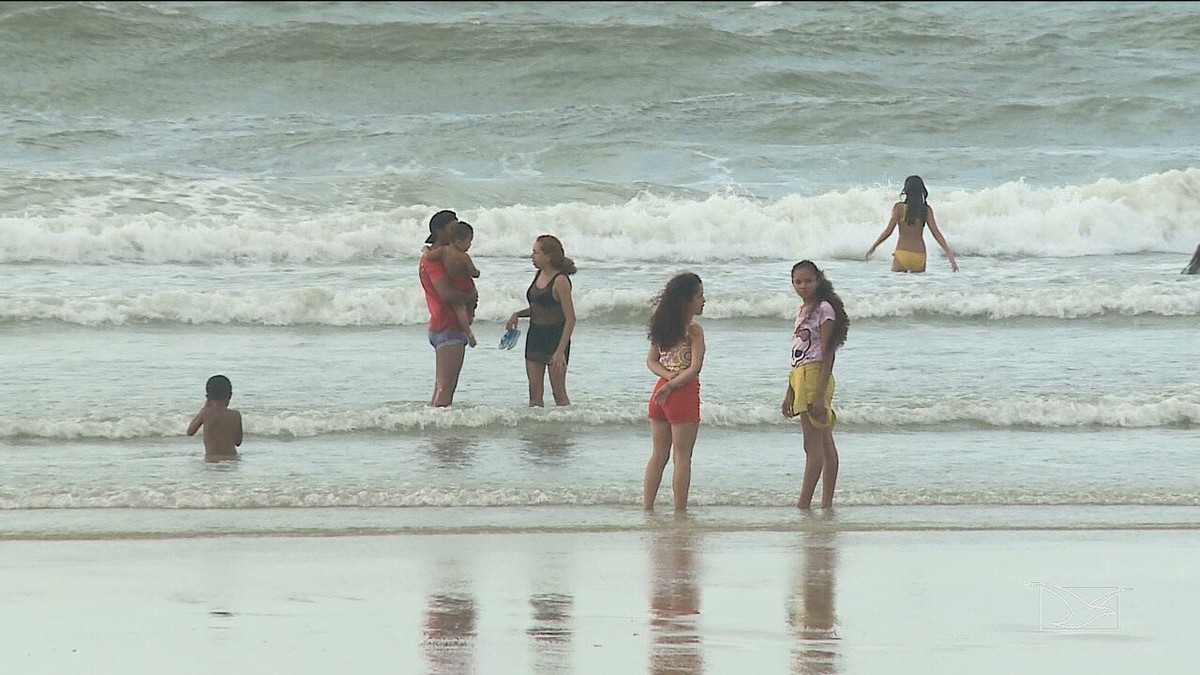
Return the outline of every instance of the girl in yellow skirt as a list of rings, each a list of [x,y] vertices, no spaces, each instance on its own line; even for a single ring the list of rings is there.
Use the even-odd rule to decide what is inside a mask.
[[[801,493],[797,507],[809,510],[818,479],[823,479],[821,506],[831,508],[838,471],[838,455],[832,432],[837,419],[831,405],[836,383],[832,373],[836,351],[846,340],[849,322],[843,303],[822,271],[812,261],[804,260],[793,266],[791,276],[793,289],[803,301],[794,325],[789,383],[782,404],[782,412],[785,417],[801,416],[806,461]]]

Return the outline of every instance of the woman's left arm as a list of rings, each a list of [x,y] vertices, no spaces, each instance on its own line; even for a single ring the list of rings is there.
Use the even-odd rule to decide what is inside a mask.
[[[564,275],[556,278],[552,294],[561,305],[565,321],[560,341],[550,360],[549,366],[553,368],[566,368],[565,351],[571,339],[576,322],[576,317],[569,278]]]
[[[953,272],[957,272],[958,268],[954,253],[946,241],[936,222],[932,206],[927,205],[927,223],[933,236],[937,242],[942,248],[946,254],[951,266]]]

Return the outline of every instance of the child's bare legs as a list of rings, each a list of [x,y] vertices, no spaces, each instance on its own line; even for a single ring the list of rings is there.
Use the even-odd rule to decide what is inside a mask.
[[[529,396],[529,407],[544,407],[544,384],[546,365],[538,362],[526,360]]]
[[[806,458],[801,494],[796,507],[807,510],[811,508],[811,502],[818,481],[821,477],[825,463],[825,432],[812,426],[808,413],[804,413],[800,416],[802,420],[804,447]]]
[[[671,424],[671,431],[673,450],[673,470],[672,483],[674,507],[676,512],[686,511],[690,486],[692,455],[699,428],[699,423]]]
[[[652,443],[652,453],[645,470],[643,488],[643,508],[648,511],[652,510],[665,468],[670,456],[672,441],[672,428],[670,424],[663,420],[650,419]]]
[[[460,327],[467,337],[469,346],[474,348],[477,344],[477,340],[470,326],[472,319],[470,311],[463,305],[454,305],[454,311]]]
[[[549,378],[554,399],[557,406],[566,406],[571,404],[566,389],[566,365],[561,368],[557,368],[552,366],[548,368],[549,374]]]
[[[832,428],[823,431],[824,459],[824,466],[822,472],[822,508],[832,508],[839,466],[839,458],[833,436]]]

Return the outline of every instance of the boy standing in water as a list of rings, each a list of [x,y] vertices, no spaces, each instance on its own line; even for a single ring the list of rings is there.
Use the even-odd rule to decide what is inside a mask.
[[[230,381],[225,375],[214,375],[206,382],[206,401],[189,425],[187,431],[187,436],[194,436],[200,428],[204,427],[203,437],[206,461],[217,461],[236,458],[238,454],[236,449],[241,443],[243,439],[242,419],[239,411],[228,408],[232,394],[232,386]]]

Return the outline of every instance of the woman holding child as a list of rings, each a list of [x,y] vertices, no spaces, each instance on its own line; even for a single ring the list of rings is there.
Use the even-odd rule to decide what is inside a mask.
[[[525,355],[530,407],[543,407],[544,387],[547,370],[556,406],[571,405],[566,388],[566,371],[570,353],[570,343],[576,321],[570,278],[577,270],[574,262],[566,256],[561,242],[554,236],[546,234],[536,238],[531,255],[532,264],[538,270],[526,293],[528,306],[510,315],[505,328],[514,331],[520,318],[530,318],[525,344]]]
[[[462,330],[455,306],[474,307],[479,295],[473,287],[469,290],[459,290],[453,285],[443,261],[435,258],[454,240],[453,227],[459,222],[454,211],[443,210],[434,214],[429,221],[429,234],[422,252],[418,268],[418,275],[425,297],[430,316],[427,333],[430,344],[435,351],[436,368],[434,386],[430,404],[436,407],[446,407],[452,404],[465,356],[465,348],[470,341],[468,334]]]

